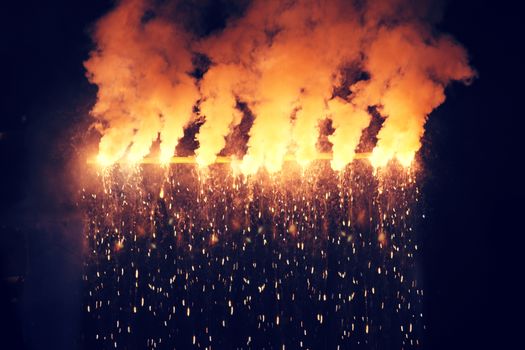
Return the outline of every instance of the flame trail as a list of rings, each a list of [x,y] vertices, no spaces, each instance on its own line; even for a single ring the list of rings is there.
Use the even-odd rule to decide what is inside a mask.
[[[352,162],[356,155],[355,150],[359,142],[362,130],[370,123],[370,116],[365,112],[339,98],[334,98],[329,104],[331,113],[330,115],[335,127],[335,134],[328,136],[333,145],[333,151],[334,157],[331,162],[332,169],[339,171],[344,169],[344,167]]]
[[[98,47],[85,64],[89,79],[99,87],[97,102],[92,111],[93,115],[100,119],[99,129],[103,134],[99,148],[98,160],[105,165],[110,165],[126,155],[129,161],[136,162],[148,155],[152,143],[161,132],[161,160],[169,159],[173,155],[178,139],[183,135],[183,127],[190,118],[194,104],[198,96],[198,91],[192,78],[185,73],[192,69],[191,55],[187,48],[188,39],[175,24],[162,19],[143,22],[147,7],[145,2],[140,0],[121,1],[116,8],[97,23],[94,37]]]
[[[225,146],[226,142],[225,137],[228,133],[230,129],[230,124],[238,124],[241,119],[241,113],[236,107],[237,101],[232,84],[236,79],[235,75],[239,73],[235,67],[225,66],[221,66],[207,74],[201,85],[201,89],[206,99],[201,103],[200,108],[202,113],[206,118],[204,125],[200,128],[197,138],[200,147],[196,150],[197,162],[202,166],[207,166],[215,162],[216,157]]]
[[[418,27],[408,26],[399,26],[394,30],[381,28],[376,39],[369,48],[368,57],[365,61],[365,68],[373,75],[369,81],[359,82],[352,87],[358,101],[365,100],[364,105],[369,104],[373,101],[380,106],[379,111],[386,119],[378,135],[378,143],[373,151],[371,162],[375,167],[383,166],[394,157],[404,165],[409,166],[421,145],[420,139],[423,135],[427,115],[445,100],[444,87],[452,80],[467,80],[472,77],[474,71],[467,65],[465,51],[455,44],[447,37],[441,37],[437,41],[418,31]]]
[[[149,155],[152,143],[160,136],[160,162],[167,162],[172,156],[185,126],[192,118],[195,110],[205,120],[196,136],[200,146],[195,150],[200,166],[209,166],[226,146],[225,139],[242,118],[237,103],[244,102],[255,118],[249,133],[248,148],[239,167],[246,174],[255,174],[261,167],[271,172],[279,171],[287,154],[292,154],[304,168],[311,163],[318,151],[319,121],[330,117],[336,130],[330,138],[334,160],[331,166],[339,170],[351,162],[362,130],[367,126],[369,108],[373,107],[385,119],[370,161],[375,168],[384,167],[392,158],[409,167],[419,149],[427,116],[445,100],[444,89],[452,81],[469,82],[476,73],[469,67],[465,50],[447,36],[433,34],[430,27],[403,1],[368,1],[357,5],[343,1],[298,0],[287,2],[253,0],[242,14],[228,20],[224,28],[203,36],[191,31],[191,26],[174,21],[166,5],[142,0],[123,0],[97,24],[94,36],[97,48],[85,64],[91,82],[98,86],[98,100],[91,113],[100,121],[97,126],[102,134],[98,158],[103,165],[110,165],[123,158],[134,164]],[[195,75],[195,55],[206,57],[211,63],[199,75]],[[341,79],[341,72],[351,66],[357,68],[353,76]]]

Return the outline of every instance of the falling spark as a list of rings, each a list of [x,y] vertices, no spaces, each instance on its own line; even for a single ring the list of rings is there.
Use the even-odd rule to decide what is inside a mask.
[[[247,348],[317,348],[326,346],[325,339],[334,347],[346,348],[361,345],[373,348],[414,348],[419,346],[424,323],[421,311],[423,293],[415,274],[416,245],[415,226],[419,217],[417,171],[393,165],[378,173],[364,161],[356,161],[343,172],[333,172],[327,159],[312,164],[306,173],[291,164],[283,171],[273,175],[261,174],[248,178],[233,173],[228,164],[217,164],[202,178],[197,164],[172,164],[167,169],[146,163],[132,170],[117,165],[100,173],[99,182],[83,192],[89,252],[84,279],[86,283],[86,315],[91,332],[86,335],[86,345],[96,348],[112,347],[125,348],[133,344],[143,344],[147,348],[219,348],[226,345]],[[118,251],[112,248],[121,241],[127,242]]]
[[[417,225],[421,217],[418,153],[428,115],[445,100],[445,88],[453,81],[468,83],[475,75],[464,49],[450,37],[436,34],[404,0],[363,2],[294,0],[285,2],[253,0],[238,15],[228,19],[224,27],[205,36],[194,33],[184,18],[184,6],[171,6],[162,1],[122,0],[94,26],[93,37],[96,47],[85,64],[89,80],[98,87],[97,100],[91,112],[96,119],[95,128],[101,135],[97,154],[88,160],[92,180],[82,191],[87,248],[85,271],[85,348],[205,348],[305,348],[392,348],[407,349],[420,347],[424,323],[422,309],[423,290],[416,277]],[[197,145],[189,147],[184,140],[193,138]]]

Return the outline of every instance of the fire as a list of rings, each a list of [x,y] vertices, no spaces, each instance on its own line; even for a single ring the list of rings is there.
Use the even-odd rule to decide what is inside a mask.
[[[94,36],[97,47],[85,63],[90,81],[98,86],[98,99],[91,113],[98,119],[97,127],[102,135],[99,146],[98,162],[106,167],[122,160],[137,164],[150,155],[151,143],[160,140],[159,163],[168,164],[187,125],[198,120],[203,121],[195,137],[199,144],[195,151],[196,161],[202,168],[211,165],[226,147],[226,140],[248,112],[254,117],[246,141],[232,140],[238,149],[244,143],[247,150],[240,160],[238,170],[247,175],[264,168],[272,174],[280,170],[290,153],[303,168],[308,167],[319,153],[320,121],[329,118],[335,131],[328,136],[333,156],[331,169],[340,170],[353,161],[363,131],[370,123],[370,108],[374,108],[384,120],[369,161],[376,168],[383,167],[394,158],[408,168],[420,147],[427,116],[445,100],[444,88],[452,81],[469,82],[476,73],[469,67],[466,51],[449,36],[436,35],[409,11],[399,21],[399,11],[408,11],[403,1],[380,2],[370,1],[361,7],[342,1],[323,2],[300,0],[285,3],[254,0],[239,17],[229,20],[224,28],[205,36],[198,36],[189,28],[171,20],[169,6],[143,0],[124,0],[97,23]],[[198,57],[204,57],[208,64],[199,63]],[[191,74],[198,68],[203,74]]]
[[[96,24],[93,37],[97,47],[85,63],[89,80],[98,86],[97,100],[91,111],[101,136],[97,155],[88,161],[101,165],[89,168],[96,182],[82,191],[89,253],[84,279],[88,288],[86,301],[93,332],[85,337],[90,348],[132,346],[183,348],[191,347],[316,348],[331,347],[418,348],[424,324],[421,311],[423,291],[417,281],[415,264],[418,247],[414,231],[420,217],[418,167],[414,160],[424,134],[426,118],[445,100],[445,88],[453,81],[468,83],[475,75],[464,49],[449,36],[435,34],[403,0],[336,1],[294,0],[285,2],[254,0],[222,27],[204,35],[196,30],[193,16],[178,13],[185,8],[165,1],[123,0]],[[189,137],[199,145],[192,148],[183,143]]]

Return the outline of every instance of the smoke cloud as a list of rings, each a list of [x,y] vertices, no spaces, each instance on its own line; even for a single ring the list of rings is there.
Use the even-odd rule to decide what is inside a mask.
[[[171,6],[143,0],[123,0],[96,24],[94,35],[96,47],[85,65],[90,81],[98,86],[98,99],[92,111],[102,136],[97,160],[106,165],[125,159],[135,163],[148,155],[153,142],[160,138],[160,160],[165,163],[172,157],[186,125],[197,117],[205,119],[196,136],[199,145],[195,152],[199,166],[209,166],[226,146],[226,138],[241,121],[243,114],[240,103],[249,109],[254,118],[249,134],[246,153],[240,161],[240,169],[246,174],[253,174],[263,167],[270,172],[279,171],[287,155],[292,154],[300,165],[306,166],[317,157],[321,121],[329,118],[335,131],[327,137],[332,145],[332,169],[341,170],[353,160],[362,132],[370,123],[369,107],[374,107],[384,120],[370,158],[372,165],[379,168],[394,159],[409,167],[420,147],[427,116],[445,100],[445,88],[452,81],[470,82],[475,73],[469,65],[466,51],[449,36],[435,34],[427,21],[424,6],[415,6],[409,1],[330,1],[314,0],[272,1],[252,0],[241,14],[227,18],[224,26],[204,34],[192,29],[192,24],[182,20],[185,3],[180,1]],[[198,67],[195,56],[205,57],[210,63],[204,68]]]

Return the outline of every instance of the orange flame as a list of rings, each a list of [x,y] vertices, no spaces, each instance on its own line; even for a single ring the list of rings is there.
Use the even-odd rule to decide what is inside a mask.
[[[202,168],[214,163],[226,144],[225,139],[243,118],[237,102],[244,102],[255,118],[249,132],[248,151],[236,166],[245,174],[253,174],[263,167],[270,172],[279,171],[288,154],[292,154],[301,166],[305,167],[318,156],[319,121],[330,118],[335,131],[328,137],[332,145],[332,169],[341,170],[354,159],[362,132],[370,122],[369,107],[375,107],[385,120],[377,136],[378,141],[369,159],[374,168],[382,167],[395,158],[404,166],[409,166],[420,147],[427,116],[445,100],[444,88],[453,80],[468,82],[476,74],[469,65],[465,50],[448,36],[434,36],[403,1],[369,1],[359,8],[346,1],[321,2],[309,0],[297,0],[285,3],[255,0],[239,18],[229,21],[225,28],[208,36],[198,37],[171,19],[161,5],[141,0],[125,0],[97,23],[94,39],[98,47],[85,64],[90,81],[98,86],[98,99],[91,113],[100,121],[98,128],[102,134],[97,159],[100,164],[107,166],[124,159],[132,163],[140,162],[149,154],[152,143],[161,135],[159,163],[169,163],[186,124],[197,114],[205,120],[197,135],[196,161]],[[205,55],[212,63],[201,78],[188,73],[195,69],[191,58],[197,53]],[[344,78],[342,72],[347,67],[357,67],[354,76]]]

